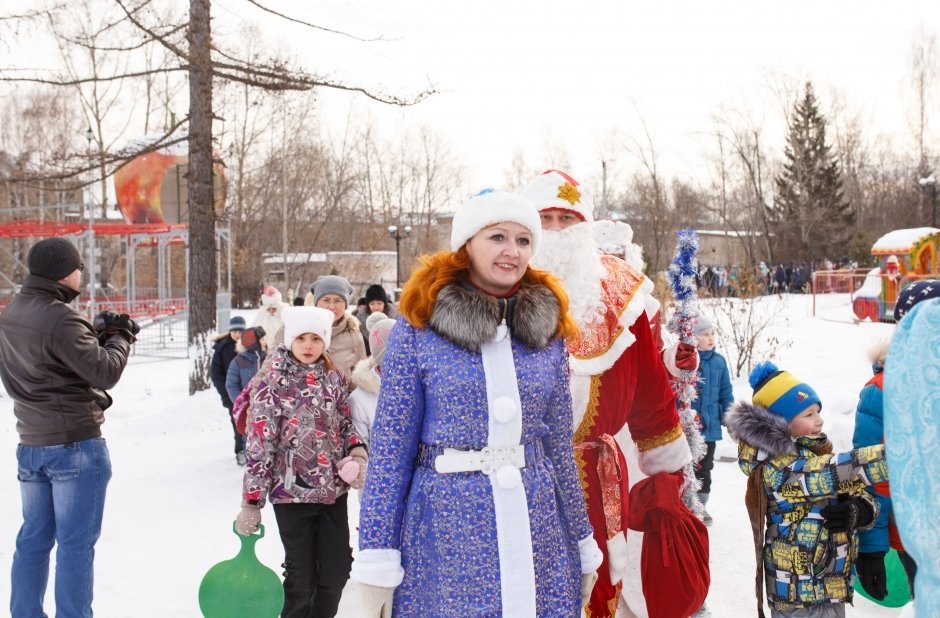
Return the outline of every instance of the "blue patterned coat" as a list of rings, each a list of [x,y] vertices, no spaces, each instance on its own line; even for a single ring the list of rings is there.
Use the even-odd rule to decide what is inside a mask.
[[[558,311],[547,317],[533,313],[544,311],[546,288],[523,290],[508,308],[512,328],[511,357],[515,375],[486,373],[480,347],[496,329],[505,307],[494,299],[453,284],[440,292],[429,327],[416,328],[400,318],[392,331],[383,365],[382,383],[370,447],[370,466],[361,505],[359,551],[352,578],[376,585],[395,585],[386,578],[399,556],[404,577],[395,593],[394,616],[500,616],[514,613],[503,606],[508,595],[526,593],[502,589],[501,566],[519,541],[531,547],[535,615],[549,617],[580,616],[580,575],[598,567],[581,564],[578,541],[594,543],[572,452],[572,418],[565,342],[552,338]],[[488,401],[488,382],[508,379],[517,383],[521,415],[521,443],[541,443],[543,454],[519,470],[524,496],[522,523],[516,517],[509,523],[517,529],[509,537],[494,502],[508,470],[500,469],[491,477],[481,472],[438,473],[426,457],[418,463],[420,445],[477,451],[489,445],[495,415],[502,419],[499,402]],[[517,534],[519,523],[528,525],[528,536]]]
[[[918,564],[915,586],[915,608],[917,616],[940,616],[940,537],[937,533],[937,514],[940,509],[940,467],[937,462],[938,433],[940,426],[940,298],[918,302],[899,322],[889,348],[885,371],[884,392],[884,424],[887,456],[891,469],[892,502],[898,528],[906,550]]]

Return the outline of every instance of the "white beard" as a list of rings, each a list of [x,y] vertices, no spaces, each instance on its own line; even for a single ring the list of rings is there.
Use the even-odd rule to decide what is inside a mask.
[[[591,325],[603,320],[607,310],[601,299],[602,291],[602,282],[605,272],[590,224],[581,223],[560,231],[550,230],[543,230],[538,253],[531,260],[533,266],[551,273],[561,279],[569,298],[569,313],[583,332]]]

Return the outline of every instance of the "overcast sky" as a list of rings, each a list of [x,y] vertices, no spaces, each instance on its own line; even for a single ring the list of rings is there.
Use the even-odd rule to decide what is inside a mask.
[[[362,44],[300,28],[277,27],[282,39],[310,65],[406,94],[430,82],[442,92],[408,111],[388,110],[356,99],[354,109],[428,125],[444,136],[462,157],[475,184],[500,183],[516,149],[521,148],[531,165],[548,158],[546,152],[560,145],[570,154],[573,174],[585,177],[598,176],[602,157],[625,169],[637,166],[635,158],[610,146],[609,134],[616,128],[628,136],[642,137],[641,118],[646,123],[664,169],[678,175],[700,176],[704,152],[712,147],[713,115],[728,107],[747,109],[770,124],[782,122],[781,109],[771,87],[787,80],[812,79],[825,107],[835,90],[865,119],[866,126],[900,140],[909,138],[911,48],[919,33],[940,34],[940,1],[858,1],[668,0],[585,2],[478,0],[471,2],[390,1],[324,2],[313,4],[283,1],[272,4],[301,18],[365,37],[380,35],[388,42]],[[327,94],[320,100],[334,119],[343,118],[351,99]],[[216,0],[217,15],[243,10],[243,0]],[[933,100],[933,114],[940,127],[940,98]]]
[[[318,99],[328,124],[337,128],[349,118],[374,117],[390,136],[402,126],[426,125],[444,138],[467,167],[470,187],[501,184],[515,152],[520,149],[530,167],[543,168],[562,149],[570,156],[570,171],[579,179],[598,179],[603,158],[615,175],[631,173],[638,161],[622,147],[630,138],[642,139],[644,121],[665,174],[705,181],[706,154],[714,150],[715,114],[749,115],[765,127],[765,139],[782,144],[784,112],[777,93],[783,84],[812,80],[825,110],[837,94],[862,119],[871,139],[881,134],[899,145],[909,142],[913,93],[910,82],[912,44],[924,34],[940,39],[940,0],[786,0],[610,0],[606,1],[432,0],[259,0],[264,4],[297,18],[376,41],[364,43],[270,18],[244,0],[212,0],[215,34],[229,43],[241,20],[257,23],[270,44],[292,51],[308,69],[350,83],[406,96],[431,85],[441,92],[415,107],[399,109],[373,103],[362,97],[323,92]],[[933,142],[940,151],[940,82],[932,100]],[[11,11],[30,5],[17,0],[0,0],[0,9]],[[29,52],[22,46],[9,52]]]

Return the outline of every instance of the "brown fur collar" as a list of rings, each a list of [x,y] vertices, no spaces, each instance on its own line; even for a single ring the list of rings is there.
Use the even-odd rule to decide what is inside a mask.
[[[791,437],[788,422],[782,417],[771,412],[762,406],[742,401],[735,404],[725,416],[725,423],[734,439],[740,440],[767,453],[772,457],[788,454],[796,454],[799,447],[808,449],[816,454],[831,453],[832,445],[823,433],[820,438],[803,437],[795,440]]]
[[[483,344],[492,340],[501,321],[500,301],[479,291],[468,289],[458,284],[452,284],[440,289],[428,325],[437,333],[456,344],[474,352],[479,351]],[[560,315],[559,301],[549,288],[540,285],[521,287],[515,297],[515,305],[510,326],[512,336],[528,347],[539,349],[545,348],[555,337]]]

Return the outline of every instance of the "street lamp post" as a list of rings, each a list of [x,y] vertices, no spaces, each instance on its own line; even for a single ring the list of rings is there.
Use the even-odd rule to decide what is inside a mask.
[[[395,225],[389,225],[387,229],[389,234],[396,241],[396,292],[400,287],[400,241],[404,238],[410,237],[412,230],[411,226],[407,225],[402,229]]]
[[[920,178],[918,183],[923,190],[928,191],[931,198],[932,214],[931,223],[931,227],[937,228],[937,191],[936,180],[932,174],[924,178]]]
[[[88,228],[89,266],[89,315],[95,315],[96,285],[96,267],[95,244],[94,226],[95,220],[95,210],[92,197],[91,185],[89,182],[88,191]],[[90,125],[85,134],[88,146],[89,158],[89,166],[91,161],[91,143],[94,137],[94,134]]]

